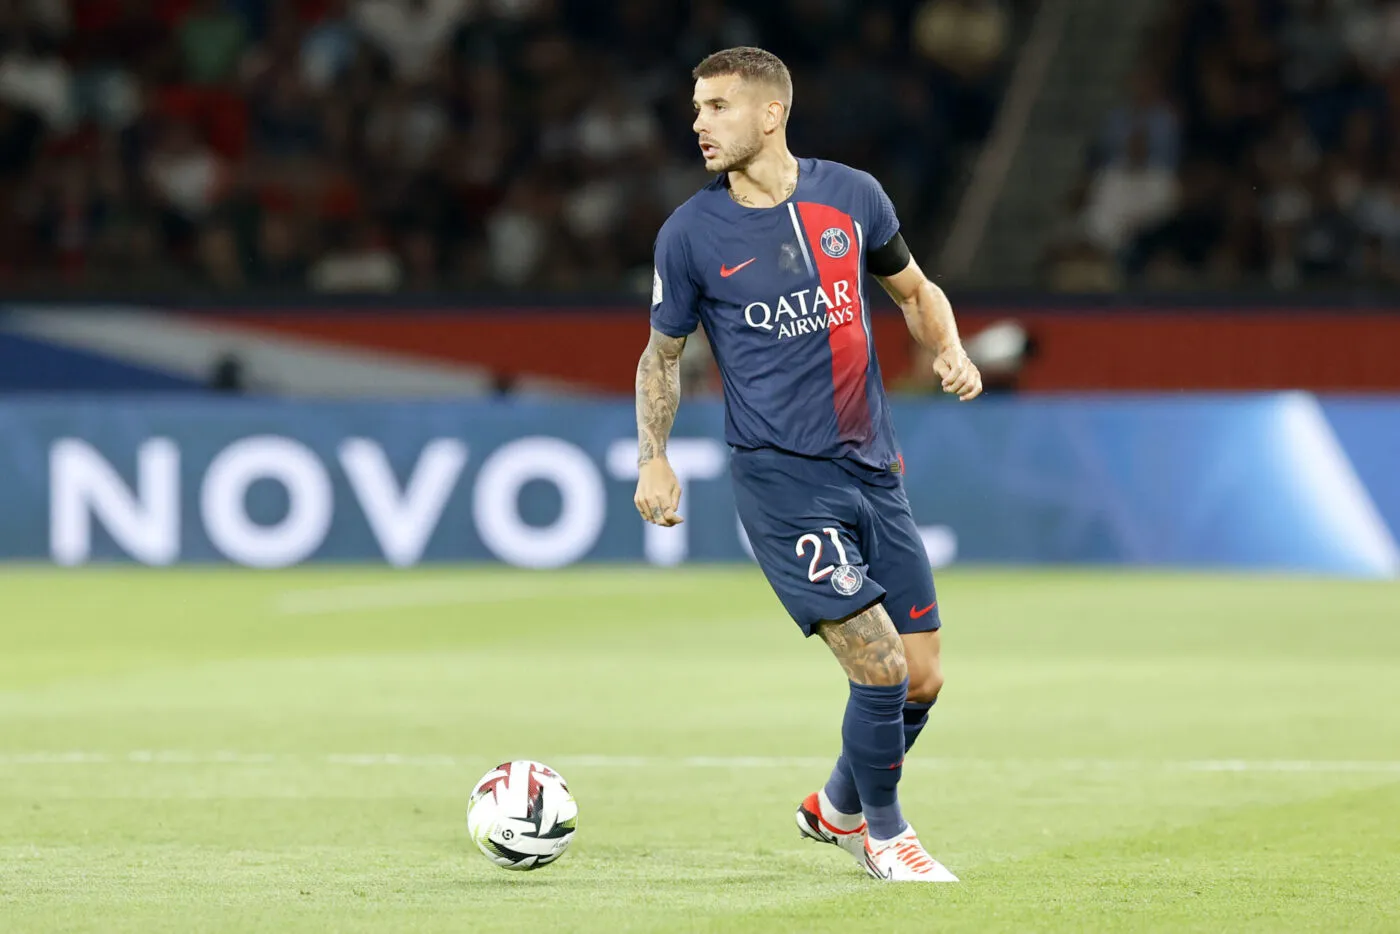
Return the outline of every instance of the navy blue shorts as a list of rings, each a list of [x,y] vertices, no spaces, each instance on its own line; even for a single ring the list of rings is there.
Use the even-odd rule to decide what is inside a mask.
[[[941,628],[932,571],[899,474],[868,472],[830,460],[806,458],[768,449],[735,449],[730,459],[737,511],[759,565],[788,613],[808,637],[819,622],[844,620],[882,601],[899,632],[907,634]]]

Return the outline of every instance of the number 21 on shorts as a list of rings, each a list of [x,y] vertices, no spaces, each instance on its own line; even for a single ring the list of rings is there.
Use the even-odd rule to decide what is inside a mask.
[[[814,533],[807,533],[797,540],[795,553],[800,557],[805,557],[808,543],[813,547],[807,576],[811,582],[818,582],[824,580],[834,572],[836,565],[829,564],[819,567],[823,555],[824,543],[821,537]],[[833,527],[828,527],[821,530],[830,540],[835,549],[838,564],[844,566],[848,564],[847,555],[839,537],[839,530]]]

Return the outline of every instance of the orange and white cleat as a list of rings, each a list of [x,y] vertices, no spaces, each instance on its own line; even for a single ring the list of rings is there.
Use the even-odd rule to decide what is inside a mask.
[[[861,863],[865,863],[866,836],[867,826],[862,814],[849,815],[836,811],[822,790],[808,795],[796,811],[797,824],[803,836],[821,843],[835,844]]]
[[[908,827],[903,833],[889,841],[879,841],[867,838],[862,859],[866,869],[873,878],[893,882],[958,882],[958,877],[926,852],[912,827]]]

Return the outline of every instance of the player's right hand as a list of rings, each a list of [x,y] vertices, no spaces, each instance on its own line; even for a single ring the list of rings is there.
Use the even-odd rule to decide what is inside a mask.
[[[663,527],[673,527],[684,520],[677,514],[681,493],[679,482],[668,461],[663,457],[658,457],[641,466],[634,504],[644,520]]]

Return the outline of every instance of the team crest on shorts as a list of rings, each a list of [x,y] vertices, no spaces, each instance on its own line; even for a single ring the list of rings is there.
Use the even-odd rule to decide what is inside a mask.
[[[850,240],[845,231],[838,227],[830,227],[823,232],[820,239],[821,248],[826,255],[833,258],[840,258],[848,252],[850,245]]]
[[[835,568],[831,576],[832,587],[842,596],[852,596],[862,588],[864,580],[863,575],[859,568],[851,565],[840,565]]]

